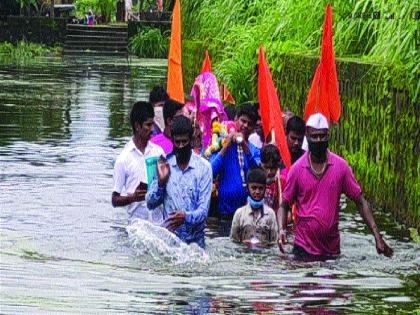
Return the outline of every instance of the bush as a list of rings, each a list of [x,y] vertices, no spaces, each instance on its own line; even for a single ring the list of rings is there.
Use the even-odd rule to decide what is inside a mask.
[[[14,45],[8,42],[4,42],[0,44],[0,56],[6,61],[10,60],[10,59],[14,60],[25,61],[37,56],[42,56],[59,55],[61,48],[57,47],[47,47],[43,45],[33,43],[29,43],[24,41],[21,41]]]
[[[226,82],[240,100],[255,97],[255,65],[258,61],[257,53],[260,43],[265,45],[269,64],[273,70],[282,66],[274,57],[279,53],[300,53],[319,56],[322,31],[326,4],[331,1],[333,9],[334,47],[336,57],[352,58],[357,60],[382,64],[399,68],[408,78],[408,89],[415,100],[420,92],[420,83],[418,76],[420,61],[416,39],[418,32],[418,22],[413,15],[418,10],[414,1],[353,0],[306,0],[302,1],[264,0],[234,1],[230,0],[183,0],[182,7],[183,39],[204,41],[212,56],[215,74]],[[375,18],[373,12],[379,12],[381,16]],[[361,13],[369,16],[366,18],[360,17]]]
[[[77,15],[80,17],[84,17],[87,13],[90,8],[95,16],[100,15],[104,16],[104,22],[110,22],[115,20],[116,12],[116,0],[76,0],[75,4],[77,11]]]
[[[140,57],[147,58],[167,58],[168,53],[169,41],[169,32],[165,32],[162,34],[160,30],[156,28],[145,28],[130,40],[130,52]]]

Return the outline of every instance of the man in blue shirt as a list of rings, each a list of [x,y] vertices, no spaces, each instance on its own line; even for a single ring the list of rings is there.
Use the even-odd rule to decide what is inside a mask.
[[[229,135],[225,144],[221,150],[212,154],[210,157],[214,180],[218,177],[219,214],[220,218],[219,225],[219,233],[222,236],[228,236],[230,232],[234,212],[245,205],[248,195],[246,189],[246,176],[249,169],[259,166],[260,162],[260,150],[248,142],[248,138],[255,126],[257,119],[255,108],[249,103],[245,103],[240,106],[234,118],[238,132]]]
[[[203,248],[205,244],[204,240],[206,223],[211,194],[212,184],[212,172],[210,164],[203,158],[193,152],[191,142],[193,134],[193,129],[191,121],[185,116],[174,117],[171,133],[173,144],[173,154],[168,157],[168,161],[162,158],[158,162],[158,176],[153,181],[146,197],[148,208],[153,209],[163,203],[164,207],[165,225],[168,230],[172,231],[182,240],[187,243],[196,243]]]

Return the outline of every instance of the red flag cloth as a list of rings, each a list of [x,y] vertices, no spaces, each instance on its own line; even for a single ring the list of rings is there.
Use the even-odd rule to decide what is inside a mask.
[[[334,55],[332,37],[332,12],[331,5],[327,4],[322,38],[321,53],[320,62],[316,70],[308,96],[306,103],[304,118],[306,122],[312,114],[319,112],[323,114],[329,121],[331,120],[336,123],[338,122],[341,114],[341,108],[338,83]]]
[[[229,91],[224,83],[222,83],[220,87],[220,94],[222,98],[222,101],[225,102],[229,103],[233,105],[237,104],[236,103],[233,97]]]
[[[286,139],[283,126],[282,112],[276,89],[266,60],[263,47],[261,45],[259,54],[258,77],[258,96],[259,100],[261,117],[264,133],[266,137],[273,129],[274,133],[275,143],[279,149],[282,159],[286,167],[290,169],[291,163],[291,158]]]
[[[209,54],[207,50],[205,52],[205,58],[202,64],[201,73],[208,72],[212,72],[212,68]]]
[[[172,20],[171,33],[170,46],[168,60],[167,88],[167,92],[171,98],[179,102],[184,103],[184,91],[183,87],[182,66],[181,43],[181,14],[180,1],[176,0],[173,11]]]

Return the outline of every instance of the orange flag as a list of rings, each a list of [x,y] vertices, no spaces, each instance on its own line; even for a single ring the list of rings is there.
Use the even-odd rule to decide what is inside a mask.
[[[205,58],[202,64],[201,73],[208,72],[212,72],[212,68],[209,54],[207,50],[205,52]]]
[[[276,89],[265,57],[263,46],[260,46],[258,72],[258,94],[262,124],[265,136],[267,136],[270,132],[274,132],[274,136],[276,144],[279,149],[282,159],[286,167],[290,169],[291,163],[291,158],[286,139],[283,126],[282,112]]]
[[[319,112],[323,114],[329,120],[331,120],[336,123],[338,122],[341,114],[341,108],[338,83],[334,55],[332,37],[332,9],[329,3],[326,8],[326,12],[322,37],[321,54],[320,62],[316,70],[308,96],[306,103],[304,118],[306,122],[311,114]]]
[[[236,103],[233,97],[229,91],[224,83],[222,83],[220,87],[220,94],[222,98],[222,101],[229,103],[233,105],[237,104]]]
[[[174,6],[172,18],[171,35],[168,62],[167,90],[167,92],[171,98],[179,102],[184,103],[184,91],[183,86],[182,67],[181,44],[181,16],[180,1],[176,0]]]

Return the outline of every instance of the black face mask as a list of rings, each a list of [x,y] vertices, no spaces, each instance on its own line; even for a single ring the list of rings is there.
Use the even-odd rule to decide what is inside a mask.
[[[190,142],[189,144],[181,148],[176,148],[174,145],[173,151],[179,163],[184,163],[188,161],[192,152],[192,147]]]
[[[328,146],[328,141],[313,142],[309,141],[308,142],[309,150],[312,156],[313,156],[318,160],[323,163],[326,159],[326,153]]]

